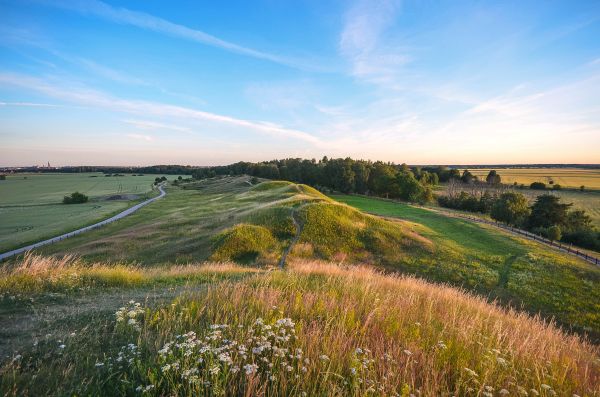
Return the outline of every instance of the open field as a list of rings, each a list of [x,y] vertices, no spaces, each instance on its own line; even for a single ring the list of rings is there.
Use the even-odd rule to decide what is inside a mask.
[[[2,221],[0,225],[0,253],[67,232],[109,217],[155,194],[152,189],[152,184],[156,175],[107,177],[100,173],[82,173],[80,174],[9,174],[6,180],[0,182],[0,217]],[[63,197],[77,190],[89,196],[90,201],[84,204],[68,205],[61,204]]]
[[[596,343],[600,335],[600,268],[490,228],[404,204],[358,196],[326,196],[307,186],[277,180],[252,185],[249,176],[210,179],[167,188],[166,197],[113,224],[36,251],[57,256],[14,258],[0,267],[0,322],[7,325],[0,332],[0,395],[203,395],[338,396],[483,395],[561,395],[600,396],[600,352]],[[283,252],[291,248],[285,269],[276,268]],[[569,330],[590,335],[588,339]]]
[[[75,292],[77,297],[87,293],[95,305],[77,298],[80,304],[67,311],[63,304],[43,291],[61,291],[61,282],[40,284],[19,297],[25,301],[35,296],[32,308],[38,317],[53,314],[53,321],[38,323],[41,328],[25,330],[20,339],[28,342],[3,361],[0,370],[0,393],[8,395],[175,395],[366,396],[453,395],[470,396],[489,395],[600,396],[600,350],[535,318],[489,304],[485,300],[448,287],[431,284],[412,278],[379,274],[369,267],[343,267],[325,263],[300,261],[291,264],[286,271],[260,271],[228,265],[207,265],[165,269],[162,279],[173,286],[169,293],[137,289],[111,281],[111,268],[100,264],[98,273],[68,262],[55,263],[46,259],[30,258],[29,264],[0,275],[0,292],[13,293],[7,278],[35,279],[34,274],[58,275],[76,272],[78,281],[67,281],[70,286],[95,278],[99,286],[113,285],[113,290]],[[10,317],[15,321],[28,314],[16,306]],[[3,317],[14,303],[4,300]],[[159,278],[160,269],[149,272]],[[195,283],[180,274],[199,279]],[[117,280],[122,269],[114,270]]]
[[[534,182],[542,182],[548,185],[550,181],[563,187],[578,188],[582,185],[589,189],[600,189],[600,169],[561,168],[500,168],[495,170],[501,177],[503,183],[511,184],[515,182],[522,184],[528,185]],[[484,180],[491,169],[468,169],[472,174]]]
[[[145,265],[182,264],[211,260],[275,266],[298,232],[292,217],[303,227],[290,253],[290,260],[330,260],[347,263],[366,263],[392,271],[416,275],[433,281],[450,283],[491,298],[522,307],[533,313],[540,313],[576,330],[600,334],[600,269],[565,254],[547,250],[543,246],[466,221],[448,218],[423,209],[385,201],[351,196],[335,196],[337,200],[347,201],[363,210],[397,218],[388,220],[368,215],[337,203],[308,187],[287,182],[268,182],[252,186],[248,177],[232,177],[192,183],[183,188],[170,186],[166,197],[128,217],[108,226],[39,250],[43,254],[66,255],[80,255],[84,261],[136,263]],[[371,200],[352,202],[347,200]]]

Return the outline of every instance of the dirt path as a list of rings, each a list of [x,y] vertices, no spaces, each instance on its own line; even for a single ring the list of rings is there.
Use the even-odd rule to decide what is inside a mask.
[[[70,237],[95,229],[123,218],[135,212],[141,208],[165,196],[166,192],[163,190],[163,186],[159,184],[158,188],[160,192],[159,196],[151,198],[145,201],[127,209],[112,217],[91,225],[73,231],[56,237],[41,241],[40,242],[0,254],[0,261],[7,258],[24,253],[33,249],[46,245],[58,242]]]

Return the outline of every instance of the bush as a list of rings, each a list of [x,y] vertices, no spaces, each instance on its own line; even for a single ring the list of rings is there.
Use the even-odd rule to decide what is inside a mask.
[[[562,235],[560,227],[558,225],[554,225],[548,228],[548,238],[553,241],[557,241],[561,239]]]
[[[534,182],[530,184],[530,189],[537,190],[544,190],[546,189],[546,185],[542,182]]]
[[[555,184],[554,186],[553,184],[553,190],[561,190],[562,188],[563,187],[559,184]]]
[[[247,224],[239,224],[231,228],[227,229],[214,237],[213,251],[210,259],[218,262],[234,261],[240,263],[255,263],[259,259],[264,259],[268,252],[273,251],[277,245],[277,241],[269,230],[265,227]]]
[[[88,197],[84,194],[78,192],[74,192],[69,196],[64,196],[63,201],[64,204],[73,204],[84,203],[88,201]]]
[[[571,233],[567,233],[562,237],[562,241],[568,243],[579,246],[585,248],[594,250],[600,252],[600,232],[591,230],[580,230]]]
[[[507,223],[507,224],[517,226],[522,226],[528,218],[530,211],[527,200],[522,194],[513,192],[508,192],[502,194],[492,207],[491,213],[491,217],[496,220]]]

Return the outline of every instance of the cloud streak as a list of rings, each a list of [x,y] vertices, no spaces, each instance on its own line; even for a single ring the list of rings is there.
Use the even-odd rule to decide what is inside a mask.
[[[101,108],[119,112],[196,120],[220,123],[249,129],[261,133],[283,138],[293,138],[317,145],[321,143],[320,139],[303,131],[286,128],[277,124],[264,121],[254,121],[236,118],[224,115],[202,111],[185,107],[155,102],[121,99],[99,91],[79,88],[69,89],[64,88],[64,84],[55,85],[38,78],[25,75],[8,73],[0,73],[0,85],[11,85],[35,91],[48,96],[80,105]]]
[[[222,49],[230,52],[268,61],[294,68],[312,70],[322,69],[314,65],[310,65],[298,60],[254,49],[221,39],[208,33],[179,24],[145,13],[122,8],[117,8],[98,0],[72,0],[53,2],[41,0],[44,4],[74,11],[86,15],[92,15],[99,18],[116,23],[133,26],[138,28],[152,31],[170,36],[184,39]]]
[[[383,34],[393,24],[395,17],[400,9],[400,0],[359,0],[347,12],[344,19],[344,25],[340,35],[339,44],[340,54],[351,62],[351,74],[356,77],[377,81],[389,81],[398,67],[410,62],[411,57],[394,48],[384,48],[381,43]]]
[[[127,124],[129,124],[139,129],[146,130],[168,130],[180,132],[190,133],[193,131],[189,128],[172,124],[168,124],[147,120],[130,119],[126,120],[122,120]]]

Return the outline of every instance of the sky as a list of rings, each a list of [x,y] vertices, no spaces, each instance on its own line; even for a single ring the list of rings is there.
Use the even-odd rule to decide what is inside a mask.
[[[167,164],[212,165],[290,157],[347,157],[417,164],[600,163],[600,1],[537,1],[319,0],[195,1],[0,0],[0,166],[53,165],[138,165]]]

